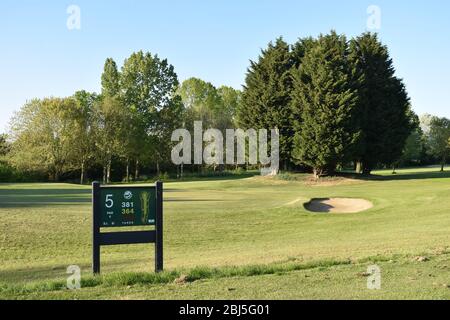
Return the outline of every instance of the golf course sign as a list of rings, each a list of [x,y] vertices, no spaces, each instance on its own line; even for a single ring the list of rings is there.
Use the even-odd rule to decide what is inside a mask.
[[[155,243],[155,271],[159,272],[163,270],[163,183],[158,181],[155,185],[145,186],[104,186],[97,182],[94,182],[92,187],[93,211],[93,270],[94,274],[100,274],[100,247],[105,246],[118,245]],[[136,227],[154,227],[155,230],[112,232],[101,232],[101,229],[119,228],[121,227],[127,227],[131,228]]]

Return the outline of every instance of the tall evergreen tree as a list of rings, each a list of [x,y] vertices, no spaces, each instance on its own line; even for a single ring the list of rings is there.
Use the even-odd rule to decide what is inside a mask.
[[[315,38],[309,37],[305,37],[307,38],[301,38],[293,45],[292,46],[292,53],[293,63],[292,72],[293,72],[297,71],[305,55],[308,50],[312,49],[316,42]]]
[[[274,43],[270,43],[267,49],[263,50],[257,62],[251,61],[251,65],[248,69],[241,103],[237,113],[238,123],[242,128],[265,129],[279,129],[280,135],[280,159],[286,168],[290,162],[290,158],[292,142],[292,129],[289,105],[290,105],[290,96],[292,85],[291,69],[294,64],[294,62],[289,45],[280,37]]]
[[[117,66],[115,62],[112,58],[108,58],[105,62],[104,69],[101,79],[102,91],[102,95],[110,97],[118,96],[120,91],[119,78],[120,78]]]
[[[348,58],[348,43],[345,36],[337,35],[334,31],[327,35],[321,35],[314,44],[310,42],[300,66],[294,73],[294,88],[292,94],[291,110],[296,124],[296,131],[294,140],[293,157],[299,164],[307,165],[313,168],[316,177],[333,173],[337,165],[347,160],[350,156],[354,146],[358,140],[360,135],[354,124],[357,109],[358,93],[354,86],[354,72]]]
[[[376,34],[366,33],[350,42],[351,59],[361,76],[356,86],[360,95],[359,106],[360,111],[359,118],[359,123],[362,133],[362,137],[355,160],[361,165],[360,171],[368,175],[379,164],[389,165],[395,163],[401,157],[407,139],[414,128],[414,117],[410,107],[409,99],[402,80],[395,77],[395,70],[387,48],[379,40]]]

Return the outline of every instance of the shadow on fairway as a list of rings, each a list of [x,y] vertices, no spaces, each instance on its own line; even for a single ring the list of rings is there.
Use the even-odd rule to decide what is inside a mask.
[[[69,265],[62,265],[51,267],[37,267],[35,266],[31,267],[17,268],[6,270],[0,271],[0,278],[2,283],[15,284],[21,283],[25,283],[31,281],[36,281],[62,279],[67,278],[66,270]],[[89,270],[89,265],[82,265],[83,269]]]
[[[19,196],[21,197],[26,196],[46,196],[48,197],[57,196],[86,195],[91,195],[91,189],[67,189],[63,188],[59,189],[41,188],[32,188],[28,189],[24,188],[25,189],[0,189],[0,196],[12,196],[10,197]]]
[[[403,173],[402,174],[400,170],[397,174],[385,175],[371,175],[367,176],[350,173],[340,173],[339,176],[352,179],[366,181],[393,181],[414,180],[440,179],[446,178],[450,178],[450,172],[447,171],[443,172],[435,171],[437,172],[423,172],[407,173]]]
[[[257,176],[261,175],[257,172],[249,172],[251,173],[246,173],[231,175],[223,175],[211,176],[189,177],[185,177],[184,179],[180,180],[172,180],[166,181],[170,183],[187,182],[212,182],[217,181],[236,180],[240,180],[255,177],[253,176]]]
[[[87,204],[91,203],[91,189],[61,189],[14,189],[0,190],[0,208],[33,208],[51,206],[59,206],[83,204]],[[169,198],[165,197],[164,202],[222,202],[225,200],[219,199],[185,199]],[[186,190],[170,189],[165,189],[164,192],[169,193],[184,191]]]
[[[23,207],[26,208],[59,205],[66,205],[85,204],[91,202],[91,191],[88,189],[66,189],[63,188],[59,189],[4,189],[0,190],[0,208],[19,208]]]
[[[0,270],[0,286],[3,284],[8,284],[12,285],[45,281],[66,280],[70,274],[66,273],[67,269],[74,261],[67,261],[67,264],[57,264],[49,266],[41,266],[35,265],[27,267],[20,267],[4,270]],[[144,272],[138,269],[134,270],[130,269],[130,259],[124,259],[110,260],[110,257],[107,256],[103,258],[102,265],[104,273],[105,274],[116,272],[126,269],[130,272]],[[133,262],[137,265],[148,264],[148,270],[144,271],[153,273],[152,256],[149,252],[148,254],[144,254],[142,258],[131,260]],[[77,264],[81,269],[83,276],[92,276],[91,264],[81,263],[82,264]],[[147,245],[140,245],[144,248]],[[89,249],[86,253],[90,253]]]
[[[166,198],[165,197],[164,202],[226,202],[229,200],[217,199],[180,199]]]

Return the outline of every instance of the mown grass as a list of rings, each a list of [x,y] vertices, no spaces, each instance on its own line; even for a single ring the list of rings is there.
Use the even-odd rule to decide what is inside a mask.
[[[329,179],[321,183],[310,184],[308,177],[302,176],[298,179],[275,179],[256,177],[240,179],[165,183],[165,263],[167,274],[153,275],[153,246],[144,245],[109,247],[102,249],[102,280],[89,276],[91,252],[91,215],[89,187],[64,184],[0,184],[0,284],[0,297],[36,297],[37,288],[50,298],[73,297],[51,289],[65,284],[67,266],[75,264],[81,267],[89,298],[114,297],[108,288],[108,283],[123,289],[128,281],[144,286],[149,285],[169,294],[164,286],[170,286],[174,279],[186,275],[188,279],[196,279],[194,286],[208,278],[217,288],[224,279],[245,278],[264,278],[281,274],[296,274],[301,271],[291,266],[314,264],[323,261],[352,261],[348,268],[354,268],[353,262],[370,257],[404,257],[418,255],[426,251],[430,256],[450,249],[450,216],[447,203],[450,199],[450,173],[439,173],[436,168],[401,170],[394,177],[389,171],[379,172],[370,179]],[[312,214],[304,210],[303,203],[319,197],[351,197],[368,199],[374,203],[374,208],[364,213],[341,215]],[[195,293],[194,298],[218,297],[211,290],[201,295]],[[325,282],[312,285],[330,289],[330,285]],[[287,270],[279,270],[277,261],[288,261],[282,266]],[[23,294],[11,294],[12,289],[25,290]],[[138,297],[153,298],[152,294]],[[223,297],[229,297],[232,293],[227,292]]]

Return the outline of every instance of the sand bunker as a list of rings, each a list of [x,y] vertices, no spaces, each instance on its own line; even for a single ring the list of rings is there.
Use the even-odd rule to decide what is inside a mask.
[[[327,198],[325,199],[313,199],[309,202],[304,205],[305,209],[312,212],[321,213],[356,213],[360,212],[365,211],[373,207],[373,204],[369,201],[362,199],[336,198]]]

